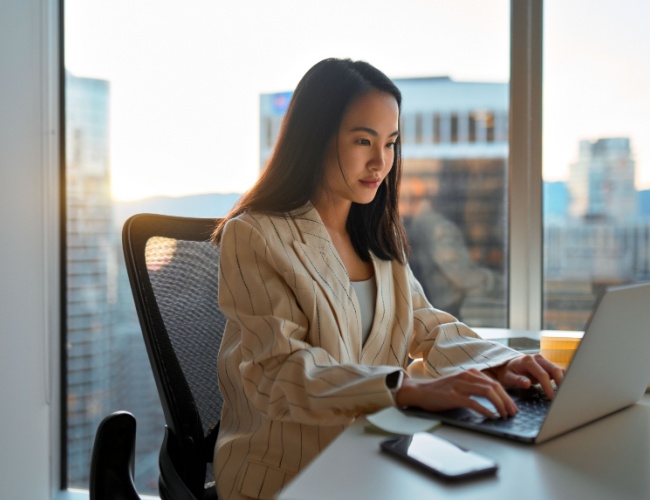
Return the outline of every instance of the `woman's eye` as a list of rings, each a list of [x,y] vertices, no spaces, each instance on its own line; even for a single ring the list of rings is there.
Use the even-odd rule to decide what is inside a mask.
[[[370,145],[370,141],[367,139],[360,139],[356,142],[361,145]]]
[[[396,145],[396,143],[395,142],[391,142],[387,144],[386,147],[394,149]]]

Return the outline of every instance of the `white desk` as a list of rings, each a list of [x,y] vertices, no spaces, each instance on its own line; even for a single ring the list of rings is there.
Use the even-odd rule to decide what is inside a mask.
[[[520,444],[442,425],[435,432],[460,445],[492,457],[499,463],[498,476],[449,485],[379,452],[379,443],[384,437],[364,432],[363,420],[354,424],[337,439],[281,493],[280,500],[383,499],[420,499],[433,498],[497,500],[511,499],[542,500],[564,499],[571,500],[650,500],[650,394],[646,395],[641,403],[540,445]]]
[[[500,464],[497,476],[453,484],[445,483],[380,452],[379,442],[387,437],[364,432],[365,419],[360,419],[340,436],[279,495],[280,500],[383,499],[420,499],[433,498],[497,500],[511,499],[542,500],[566,499],[575,500],[639,500],[650,499],[650,392],[640,403],[540,445],[522,444],[444,425],[437,429],[436,433],[462,446],[494,458]]]

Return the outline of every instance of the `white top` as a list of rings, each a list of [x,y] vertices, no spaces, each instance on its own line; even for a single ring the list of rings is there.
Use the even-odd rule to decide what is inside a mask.
[[[375,312],[377,290],[375,277],[373,276],[365,281],[352,281],[351,283],[356,294],[361,308],[362,330],[362,345],[364,344],[368,337],[372,328]]]

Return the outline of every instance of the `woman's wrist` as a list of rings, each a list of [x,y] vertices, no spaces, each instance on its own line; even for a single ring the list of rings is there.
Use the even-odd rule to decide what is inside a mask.
[[[401,386],[395,395],[395,402],[397,407],[403,407],[412,406],[412,398],[414,386],[418,384],[414,380],[409,377],[404,377]]]
[[[498,381],[500,380],[503,373],[507,368],[508,363],[512,360],[510,359],[498,365],[482,370],[482,372],[494,379]]]
[[[404,372],[400,371],[396,371],[391,373],[386,376],[385,381],[387,386],[390,391],[394,401],[397,402],[397,394],[401,387],[403,382],[404,376]]]

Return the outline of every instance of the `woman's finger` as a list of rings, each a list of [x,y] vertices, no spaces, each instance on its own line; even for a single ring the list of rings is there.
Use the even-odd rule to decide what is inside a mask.
[[[534,354],[536,355],[530,356],[526,359],[525,368],[531,378],[536,380],[541,386],[547,397],[552,400],[554,398],[555,392],[552,384],[550,375],[544,367],[543,365],[545,360],[540,354]]]
[[[565,370],[559,366],[543,357],[541,357],[538,360],[539,364],[549,373],[551,379],[554,380],[557,385],[561,384],[564,378]]]
[[[501,415],[495,413],[474,399],[470,398],[467,398],[464,403],[463,406],[470,409],[475,411],[487,418],[496,418]]]
[[[468,396],[476,396],[484,398],[490,401],[499,415],[504,418],[516,414],[518,410],[515,404],[505,390],[502,385],[483,374],[479,372],[479,376],[470,381],[464,380],[458,384],[457,390]],[[472,403],[472,407],[476,406]]]

